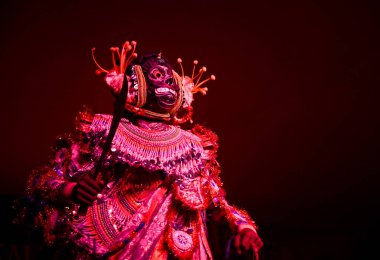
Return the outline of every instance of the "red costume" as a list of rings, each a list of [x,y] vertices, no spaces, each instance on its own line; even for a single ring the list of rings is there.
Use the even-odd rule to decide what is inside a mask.
[[[216,134],[197,124],[191,131],[180,129],[179,124],[191,120],[193,95],[197,92],[206,93],[207,88],[201,87],[208,80],[215,80],[214,75],[201,82],[202,74],[207,70],[203,66],[195,76],[194,70],[198,62],[194,61],[192,77],[185,77],[180,58],[182,76],[176,73],[161,53],[146,55],[137,58],[135,51],[136,42],[126,42],[121,51],[112,47],[114,66],[113,70],[98,69],[106,74],[105,80],[116,96],[122,96],[123,87],[126,92],[124,117],[118,123],[108,151],[104,144],[112,130],[113,116],[83,112],[77,117],[77,133],[59,139],[55,148],[55,155],[47,166],[35,171],[30,178],[28,187],[29,195],[42,202],[42,208],[38,213],[39,223],[45,227],[45,238],[50,243],[66,243],[68,251],[78,259],[97,258],[122,259],[213,259],[207,239],[206,210],[212,208],[225,217],[231,229],[239,236],[235,241],[237,247],[250,247],[257,255],[262,243],[256,232],[256,225],[247,214],[227,203],[219,176],[220,168],[216,158],[218,146]],[[101,167],[96,171],[100,159]]]

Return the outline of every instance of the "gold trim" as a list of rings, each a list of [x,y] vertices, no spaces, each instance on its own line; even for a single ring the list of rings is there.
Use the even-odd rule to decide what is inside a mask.
[[[136,105],[137,107],[141,107],[145,105],[146,101],[147,91],[147,87],[144,74],[140,65],[135,65],[135,72],[137,77],[138,85],[138,99]]]
[[[169,111],[169,114],[172,115],[176,113],[180,108],[182,106],[183,100],[183,92],[182,79],[179,75],[178,73],[173,70],[172,69],[173,75],[173,77],[176,83],[178,84],[179,88],[179,96],[177,100],[177,102],[173,108]]]

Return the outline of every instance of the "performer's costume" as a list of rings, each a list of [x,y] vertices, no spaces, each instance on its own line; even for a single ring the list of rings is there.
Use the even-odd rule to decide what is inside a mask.
[[[193,93],[200,92],[205,93],[207,89],[201,87],[206,80],[200,83],[200,78],[206,69],[202,68],[197,76],[193,74],[191,78],[176,73],[159,53],[143,56],[137,60],[134,52],[135,44],[126,42],[120,55],[117,48],[110,48],[114,53],[114,69],[110,71],[100,68],[100,72],[106,73],[105,80],[116,96],[121,92],[124,75],[128,77],[129,84],[126,104],[127,116],[122,118],[102,167],[101,174],[97,176],[97,180],[106,183],[101,195],[82,215],[78,213],[81,206],[73,202],[61,201],[60,194],[67,184],[93,172],[96,163],[101,156],[102,146],[108,135],[112,119],[112,115],[92,114],[86,111],[81,112],[77,119],[77,129],[76,134],[59,138],[55,147],[54,156],[48,165],[33,172],[28,182],[28,192],[36,200],[42,201],[43,208],[37,213],[37,219],[45,228],[45,240],[50,243],[66,243],[76,258],[85,259],[90,257],[116,259],[167,259],[171,258],[192,259],[212,259],[212,254],[207,241],[206,218],[206,210],[211,207],[222,211],[233,230],[248,228],[256,232],[256,225],[245,212],[229,205],[225,199],[219,174],[220,170],[216,157],[218,147],[216,134],[197,124],[191,131],[181,129],[178,124],[191,120]],[[208,79],[216,79],[213,75]],[[255,249],[257,255],[259,247]]]

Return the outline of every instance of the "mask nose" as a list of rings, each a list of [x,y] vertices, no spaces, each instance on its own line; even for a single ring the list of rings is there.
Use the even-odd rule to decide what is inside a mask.
[[[169,78],[165,80],[165,83],[168,85],[172,85],[173,83],[173,78]]]

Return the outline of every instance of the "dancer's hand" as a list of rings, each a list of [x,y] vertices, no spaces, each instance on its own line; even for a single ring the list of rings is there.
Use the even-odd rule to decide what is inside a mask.
[[[97,182],[92,178],[87,175],[85,175],[78,180],[72,190],[71,195],[72,200],[79,203],[83,205],[90,205],[97,199],[97,195],[101,193],[102,189],[102,185]]]
[[[263,243],[258,234],[251,229],[247,228],[243,228],[245,229],[240,230],[237,234],[234,241],[234,245],[238,254],[246,253],[250,250],[253,250],[256,254],[263,245]]]

